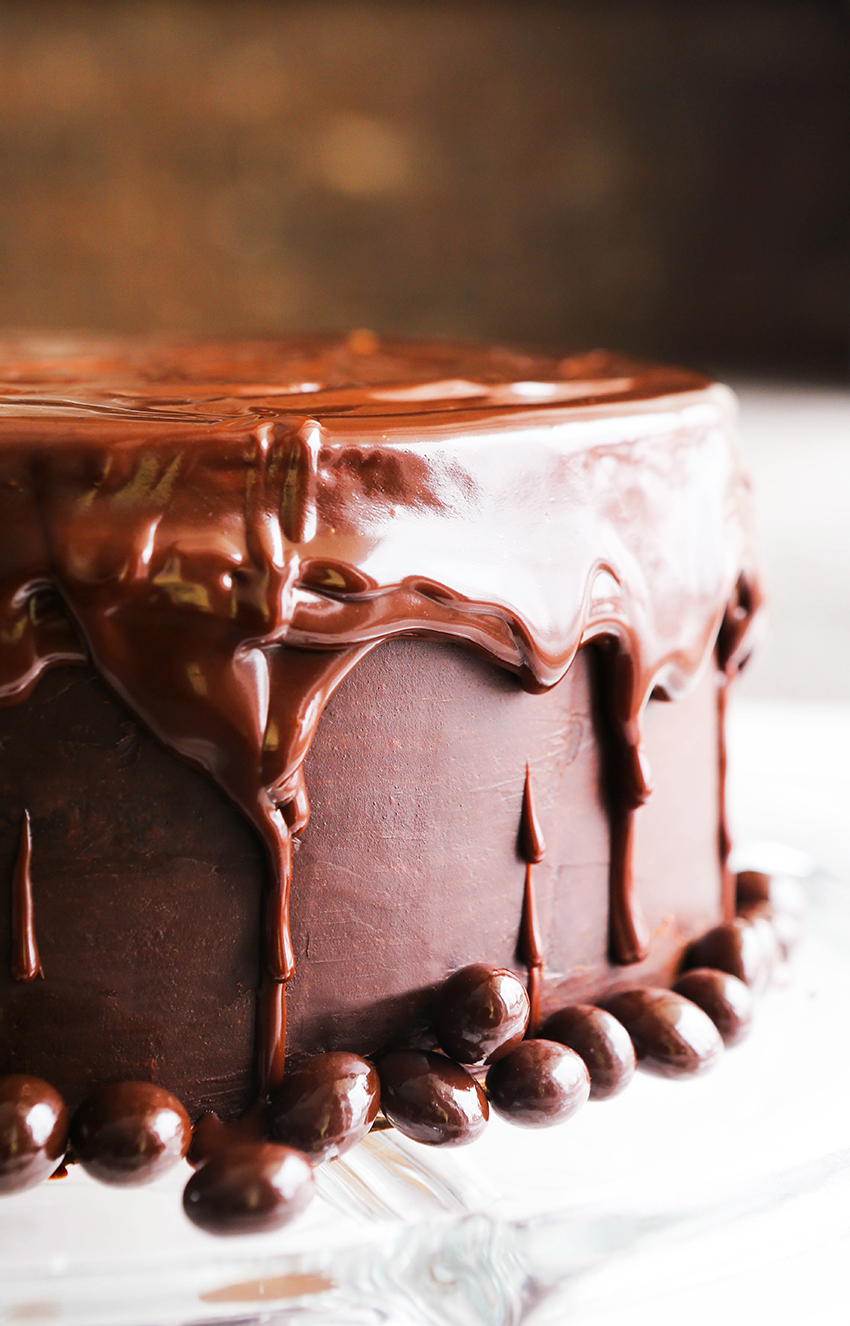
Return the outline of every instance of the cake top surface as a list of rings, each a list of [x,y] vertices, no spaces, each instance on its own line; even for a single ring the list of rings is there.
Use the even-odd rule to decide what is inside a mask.
[[[241,341],[59,336],[20,336],[0,340],[0,427],[10,421],[86,418],[114,426],[119,420],[151,425],[237,425],[304,413],[329,422],[334,420],[439,415],[475,417],[552,409],[600,407],[615,409],[707,388],[710,380],[689,370],[652,366],[600,351],[561,358],[493,347],[434,342],[382,341],[369,331],[360,331],[343,338],[258,339]]]

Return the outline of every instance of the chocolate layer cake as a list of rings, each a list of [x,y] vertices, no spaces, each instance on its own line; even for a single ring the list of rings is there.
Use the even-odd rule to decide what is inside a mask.
[[[72,1108],[98,1084],[131,1079],[168,1087],[190,1111],[232,1116],[281,1081],[285,1051],[346,1050],[368,1055],[424,1041],[436,990],[452,971],[476,962],[514,970],[529,984],[534,1028],[558,1008],[639,984],[671,984],[686,944],[734,911],[723,809],[723,708],[726,684],[747,653],[759,599],[745,479],[733,443],[733,398],[701,376],[595,354],[563,359],[447,345],[385,344],[362,332],[346,339],[205,343],[17,339],[0,347],[0,830],[0,1073],[34,1074],[55,1086]]]

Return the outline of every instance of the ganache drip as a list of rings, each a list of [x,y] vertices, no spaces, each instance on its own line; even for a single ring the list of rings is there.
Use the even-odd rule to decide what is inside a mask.
[[[527,762],[520,824],[519,841],[521,853],[526,863],[525,880],[518,952],[519,960],[528,968],[528,989],[530,1008],[528,1035],[534,1036],[539,1025],[540,1011],[540,998],[545,957],[537,910],[532,867],[544,859],[546,849],[534,798],[530,769]]]
[[[545,843],[536,808],[531,781],[530,767],[526,763],[526,770],[520,828],[520,847],[523,858],[527,864],[538,864],[544,859],[546,849]]]
[[[31,871],[32,841],[31,823],[29,811],[25,809],[22,817],[18,851],[13,869],[12,886],[11,930],[12,936],[11,975],[17,982],[28,983],[43,975],[35,932]]]
[[[583,644],[606,641],[612,802],[612,948],[619,961],[634,961],[643,943],[629,876],[632,817],[652,786],[641,745],[641,716],[653,690],[677,699],[707,667],[724,620],[752,619],[760,605],[751,543],[748,488],[729,438],[731,397],[697,376],[595,355],[560,361],[463,347],[382,345],[365,355],[353,343],[331,342],[174,345],[132,342],[54,346],[26,340],[0,346],[0,472],[7,532],[0,554],[0,702],[22,700],[48,665],[88,660],[137,718],[179,757],[206,772],[257,827],[270,863],[258,1028],[258,1071],[262,1091],[279,1080],[283,1066],[286,984],[295,966],[288,923],[293,837],[306,828],[309,806],[302,768],[324,706],[366,652],[395,635],[459,639],[510,671],[532,692],[556,685]]]
[[[718,767],[719,806],[718,811],[718,851],[722,880],[722,909],[725,920],[734,918],[736,908],[735,877],[728,864],[732,845],[728,824],[726,801],[727,762],[726,737],[726,720],[729,686],[737,674],[746,665],[755,643],[755,625],[760,602],[758,586],[743,572],[739,577],[732,597],[728,603],[718,635],[715,651],[717,675]]]
[[[536,1036],[540,1020],[540,1000],[545,957],[537,910],[532,864],[526,864],[525,880],[518,952],[519,960],[528,968],[528,989],[530,1012],[527,1035],[531,1037]]]

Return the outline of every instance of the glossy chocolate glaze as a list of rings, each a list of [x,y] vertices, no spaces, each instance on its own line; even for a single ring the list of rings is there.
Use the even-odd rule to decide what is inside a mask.
[[[530,1008],[529,1028],[532,1035],[536,1033],[540,1017],[540,1001],[542,978],[544,963],[544,953],[537,907],[532,864],[526,864],[524,892],[517,952],[519,959],[528,969],[528,992]]]
[[[600,642],[599,686],[608,729],[607,781],[611,821],[611,943],[618,961],[636,962],[647,947],[632,876],[635,817],[653,784],[642,745],[642,717],[651,693],[682,696],[703,673],[725,622],[724,676],[744,654],[758,603],[746,483],[729,442],[730,397],[700,377],[596,355],[560,360],[460,347],[369,344],[329,340],[226,344],[21,341],[0,346],[0,468],[9,534],[0,553],[0,698],[11,703],[28,695],[45,667],[88,659],[126,706],[166,747],[208,774],[259,830],[272,868],[266,902],[257,1054],[261,1089],[282,1077],[286,1019],[285,987],[294,968],[289,916],[293,836],[303,832],[310,814],[302,768],[323,710],[350,670],[382,640],[410,633],[462,641],[515,674],[531,692],[554,686],[588,642]],[[530,967],[539,973],[543,953],[535,946]]]
[[[521,855],[528,865],[538,864],[543,861],[546,849],[533,792],[531,772],[527,763],[519,834]]]
[[[540,999],[545,957],[538,918],[532,866],[544,860],[546,849],[534,798],[530,768],[527,763],[519,835],[520,853],[526,863],[525,882],[518,948],[518,958],[528,969],[528,990],[530,1006],[529,1031],[532,1036],[536,1034],[540,1017]]]

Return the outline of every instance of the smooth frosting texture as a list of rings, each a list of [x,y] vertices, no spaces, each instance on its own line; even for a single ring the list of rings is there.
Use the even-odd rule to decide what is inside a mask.
[[[0,343],[0,469],[6,530],[0,551],[0,699],[9,703],[28,695],[45,666],[88,658],[129,709],[172,751],[209,774],[261,832],[272,870],[267,896],[258,1055],[262,1088],[281,1080],[285,1028],[285,984],[294,969],[287,917],[293,838],[307,826],[309,807],[301,770],[323,708],[338,684],[365,653],[392,636],[415,634],[461,640],[517,675],[530,691],[554,686],[584,643],[608,639],[601,674],[614,751],[608,776],[612,818],[612,946],[621,962],[639,958],[645,945],[629,867],[632,819],[653,782],[641,748],[640,715],[653,690],[674,699],[688,690],[706,667],[725,619],[725,673],[744,657],[760,599],[750,531],[748,487],[730,437],[734,409],[729,392],[695,375],[639,365],[600,354],[561,360],[465,347],[385,345],[362,333],[341,341],[210,343],[32,340]]]

